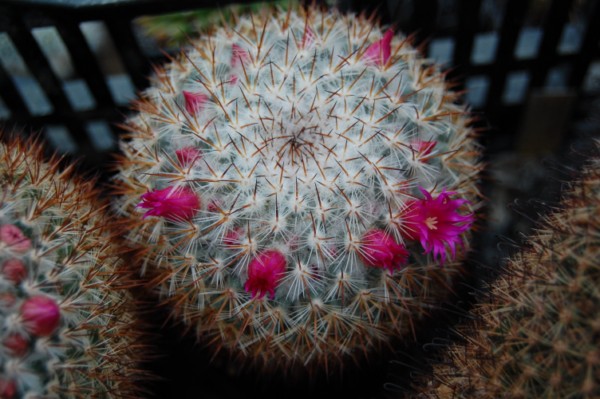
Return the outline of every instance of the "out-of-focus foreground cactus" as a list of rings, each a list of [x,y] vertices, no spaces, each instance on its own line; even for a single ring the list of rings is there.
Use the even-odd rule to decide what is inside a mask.
[[[444,81],[444,75],[410,45],[410,39],[381,28],[364,17],[310,8],[285,11],[271,10],[238,19],[233,25],[220,27],[192,42],[186,53],[157,72],[152,85],[135,105],[139,112],[127,121],[128,139],[121,144],[124,154],[115,184],[122,197],[117,208],[127,219],[128,239],[144,247],[140,261],[155,288],[176,314],[218,351],[222,349],[258,366],[285,368],[340,365],[340,360],[356,359],[382,346],[393,337],[409,337],[417,321],[448,294],[466,252],[479,198],[476,183],[481,167],[469,113]]]
[[[585,167],[580,180],[572,183],[559,208],[544,218],[537,230],[527,241],[526,247],[507,262],[500,278],[492,284],[490,296],[475,311],[475,323],[459,330],[467,344],[451,346],[442,365],[436,366],[429,383],[417,383],[418,398],[600,398],[600,157],[597,157]],[[600,141],[595,147],[600,150]]]
[[[147,349],[140,340],[140,329],[134,313],[134,299],[123,289],[127,283],[122,263],[115,257],[104,213],[106,205],[98,200],[99,192],[93,189],[93,181],[76,177],[70,167],[61,171],[57,158],[44,163],[41,147],[36,141],[6,137],[6,143],[0,143],[0,398],[139,398],[142,391],[137,384],[145,375],[138,364],[148,356]]]

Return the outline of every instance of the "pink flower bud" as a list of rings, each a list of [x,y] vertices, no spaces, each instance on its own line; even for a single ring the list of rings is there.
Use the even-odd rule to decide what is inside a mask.
[[[31,242],[23,233],[20,228],[11,224],[0,226],[0,241],[5,243],[13,250],[17,252],[24,252],[28,250],[31,246]]]
[[[315,35],[314,33],[308,24],[306,24],[305,27],[301,43],[301,48],[305,49],[305,48],[309,47],[313,43],[315,39]]]
[[[13,306],[16,302],[16,298],[14,294],[6,292],[2,292],[1,294],[0,292],[0,306],[5,308],[9,308]]]
[[[19,284],[27,275],[27,270],[24,264],[21,260],[17,259],[9,259],[3,263],[1,271],[5,278],[15,284]]]
[[[231,67],[234,68],[248,61],[250,57],[247,51],[245,50],[240,46],[236,44],[233,44],[232,46]]]
[[[383,38],[371,44],[366,50],[363,56],[363,58],[367,64],[379,66],[384,66],[388,61],[391,55],[391,41],[393,37],[394,33],[392,29],[390,29],[385,33]]]
[[[12,399],[15,397],[17,390],[16,384],[13,380],[9,380],[2,377],[0,377],[0,399]]]
[[[384,268],[393,271],[406,264],[409,253],[403,245],[397,243],[390,235],[379,229],[373,229],[368,231],[363,235],[360,255],[365,265],[378,268]]]
[[[185,102],[185,106],[187,111],[190,115],[194,115],[198,113],[203,107],[206,102],[209,98],[209,96],[201,93],[194,93],[183,90],[183,94]]]
[[[150,216],[160,216],[170,220],[188,220],[192,218],[200,207],[200,201],[198,197],[192,189],[188,187],[168,187],[161,190],[153,190],[141,196],[141,202],[136,206],[149,210],[144,214],[143,218]]]
[[[21,317],[26,331],[35,336],[48,336],[52,334],[59,324],[60,318],[60,311],[59,307],[54,300],[45,296],[40,295],[31,297],[25,301],[21,307]]]
[[[437,142],[435,141],[427,141],[417,140],[413,142],[411,142],[411,146],[417,153],[419,157],[424,157],[430,154],[433,150],[437,144]]]
[[[453,258],[456,256],[456,244],[462,243],[460,235],[470,228],[475,219],[472,213],[464,215],[458,213],[458,209],[468,201],[464,199],[457,199],[451,200],[450,196],[456,194],[452,192],[446,192],[445,189],[435,198],[423,188],[419,188],[426,198],[421,200],[413,200],[409,202],[407,208],[402,212],[401,217],[405,227],[405,234],[408,239],[419,240],[426,253],[434,252],[432,256],[443,264],[446,259],[446,247],[449,247]]]
[[[251,261],[248,267],[248,279],[244,286],[245,290],[251,293],[253,298],[256,297],[263,298],[268,292],[271,299],[274,298],[275,290],[285,271],[287,262],[285,256],[280,252],[276,250],[267,250],[259,255]]]
[[[9,351],[10,355],[14,356],[19,357],[23,356],[28,350],[30,345],[29,340],[21,335],[16,333],[13,333],[5,338],[3,342],[4,347]]]
[[[242,229],[238,227],[238,228],[228,231],[225,235],[223,239],[223,243],[227,246],[229,247],[233,247],[239,244],[241,238],[243,233]]]
[[[207,210],[210,212],[217,212],[221,211],[221,207],[219,202],[215,200],[211,200],[208,204],[207,206]]]
[[[177,158],[181,166],[189,166],[194,164],[197,160],[201,158],[201,153],[197,148],[191,147],[184,147],[175,151]]]
[[[250,57],[249,53],[240,46],[234,43],[232,46],[231,64],[231,68],[234,69],[249,61]],[[231,73],[230,77],[229,84],[234,85],[238,82],[239,78],[238,77],[238,73],[241,73],[239,69]]]

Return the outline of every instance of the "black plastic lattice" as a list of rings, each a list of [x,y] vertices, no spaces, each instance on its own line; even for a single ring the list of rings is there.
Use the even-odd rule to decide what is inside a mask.
[[[71,150],[84,157],[88,164],[103,163],[119,131],[116,126],[127,112],[126,107],[134,92],[145,87],[152,62],[163,61],[144,51],[132,25],[134,19],[141,16],[175,12],[207,7],[221,7],[236,2],[231,0],[0,0],[0,40],[11,42],[29,73],[28,77],[17,76],[7,65],[6,56],[0,52],[0,122],[51,132],[59,129],[58,141],[72,141]],[[560,71],[560,89],[581,93],[590,65],[600,59],[598,43],[600,35],[600,2],[595,0],[576,2],[572,0],[547,1],[543,19],[531,21],[531,12],[538,2],[522,0],[425,0],[403,1],[382,0],[369,2],[350,0],[339,2],[340,7],[360,11],[379,11],[382,21],[406,32],[413,32],[424,53],[439,59],[436,49],[442,49],[450,78],[456,81],[458,89],[466,89],[476,111],[482,111],[497,131],[515,131],[528,93],[548,87],[554,70]],[[111,75],[86,36],[83,27],[86,23],[99,24],[113,44],[121,69],[117,77]],[[35,35],[37,30],[52,27],[66,48],[74,71],[72,76],[62,78],[53,67],[54,57]],[[577,32],[578,49],[562,52],[561,45],[569,28]],[[534,35],[532,53],[525,57],[518,55],[528,28]],[[70,90],[88,91],[89,104],[74,102]],[[491,15],[502,22],[495,26],[481,16],[491,7],[501,15]],[[100,145],[93,133],[98,128],[114,140]],[[578,9],[582,17],[577,21],[570,20]],[[479,59],[486,52],[492,55],[483,61]],[[36,101],[42,105],[34,108]]]

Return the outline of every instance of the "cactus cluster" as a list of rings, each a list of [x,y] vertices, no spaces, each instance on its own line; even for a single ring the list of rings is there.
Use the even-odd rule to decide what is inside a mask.
[[[100,202],[92,181],[76,177],[72,167],[60,170],[58,158],[44,162],[42,147],[34,140],[24,140],[6,135],[6,143],[0,144],[0,398],[116,398],[139,397],[140,390],[136,383],[146,375],[138,366],[147,356],[146,347],[140,340],[139,324],[134,312],[134,301],[124,288],[127,283],[122,262],[115,257],[103,210],[107,205]]]
[[[115,184],[120,199],[116,208],[126,219],[129,240],[141,246],[143,272],[175,313],[217,351],[223,349],[259,366],[282,368],[313,365],[328,366],[369,353],[395,337],[407,337],[420,319],[448,293],[466,252],[478,202],[479,150],[467,108],[459,104],[459,95],[450,91],[442,72],[419,54],[407,37],[382,28],[366,17],[310,9],[270,10],[240,18],[194,40],[182,55],[157,71],[152,84],[134,105],[138,112],[126,122],[127,138],[120,144],[123,154]]]
[[[475,310],[475,323],[459,330],[465,341],[464,345],[453,344],[445,355],[445,361],[434,368],[434,373],[428,384],[420,381],[417,388],[420,398],[600,398],[600,289],[600,157],[596,157],[584,169],[580,179],[573,183],[557,209],[545,217],[533,235],[529,237],[523,250],[511,257],[504,266],[503,274],[491,287],[491,294]],[[596,142],[596,150],[600,149],[600,142]]]

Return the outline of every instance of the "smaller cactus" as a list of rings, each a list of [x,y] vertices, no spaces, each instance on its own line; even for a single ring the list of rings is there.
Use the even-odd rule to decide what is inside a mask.
[[[146,375],[138,366],[147,356],[147,348],[140,342],[141,330],[134,312],[134,300],[122,286],[127,282],[125,268],[113,253],[114,249],[103,213],[105,206],[96,199],[99,193],[93,189],[93,182],[76,178],[69,169],[60,172],[57,159],[43,163],[42,149],[37,142],[7,137],[7,144],[0,144],[0,398],[138,398],[141,391],[137,383]]]
[[[581,179],[573,184],[557,210],[545,217],[534,235],[529,238],[525,248],[507,261],[503,275],[492,285],[490,297],[475,309],[476,324],[462,327],[459,331],[467,344],[463,345],[454,344],[447,352],[443,364],[435,366],[433,377],[428,384],[421,381],[416,385],[418,398],[600,398],[600,260],[600,157],[596,157],[584,170]],[[595,146],[600,150],[600,140]]]

